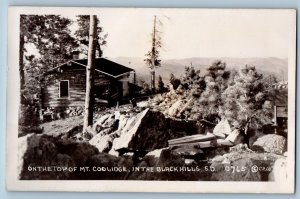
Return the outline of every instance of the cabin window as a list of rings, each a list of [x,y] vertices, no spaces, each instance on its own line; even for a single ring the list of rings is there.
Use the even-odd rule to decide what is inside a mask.
[[[69,81],[67,80],[62,80],[64,81],[60,81],[59,87],[60,97],[69,97]]]

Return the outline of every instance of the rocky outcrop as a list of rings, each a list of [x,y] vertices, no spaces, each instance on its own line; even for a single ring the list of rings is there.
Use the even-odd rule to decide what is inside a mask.
[[[76,154],[76,157],[73,159],[70,155],[76,151],[75,144],[67,144],[67,142],[59,141],[54,138],[49,136],[43,135],[30,134],[26,136],[19,138],[18,143],[23,148],[19,152],[19,160],[18,164],[19,174],[19,178],[24,180],[37,179],[73,179],[72,173],[68,172],[55,171],[49,172],[45,172],[42,170],[37,170],[38,167],[58,166],[71,167],[75,167],[76,163],[80,163],[80,158],[78,158],[79,154]],[[85,152],[83,151],[80,153],[85,154]]]
[[[150,109],[139,110],[129,109],[125,111],[121,108],[118,110],[112,111],[102,114],[94,124],[91,131],[90,136],[91,137],[89,143],[97,147],[100,152],[108,152],[113,155],[117,156],[124,153],[138,151],[143,151],[147,152],[156,149],[164,148],[168,146],[168,140],[192,134],[203,133],[205,129],[195,121],[189,121],[170,118],[166,117],[163,113],[150,110]]]
[[[282,182],[287,181],[288,175],[287,164],[287,160],[284,158],[279,158],[281,159],[277,159],[274,164],[273,169],[269,176],[269,180],[271,181]]]
[[[282,136],[274,134],[267,134],[269,135],[265,135],[259,138],[253,143],[252,148],[256,150],[261,150],[267,152],[278,154],[284,154],[285,151],[286,153],[287,147],[287,139]]]
[[[117,157],[104,153],[99,153],[98,149],[87,142],[76,142],[71,139],[62,139],[45,135],[30,134],[18,139],[18,163],[19,179],[26,180],[50,180],[83,179],[94,179],[94,175],[99,177],[96,179],[122,179],[126,176],[126,171],[122,172],[114,172],[115,176],[111,173],[100,172],[96,169],[100,167],[110,168],[117,167],[126,167],[130,168],[133,164],[131,158]],[[90,168],[84,172],[78,170],[81,166]],[[93,167],[97,168],[93,171]]]
[[[19,160],[18,164],[20,179],[27,180],[37,179],[42,180],[86,179],[133,180],[191,180],[214,181],[252,181],[285,180],[287,175],[286,168],[286,160],[284,156],[278,155],[271,153],[257,153],[249,149],[246,144],[239,144],[229,148],[212,148],[202,149],[187,145],[161,148],[152,150],[144,155],[139,155],[134,149],[132,154],[127,153],[119,157],[104,153],[98,151],[107,151],[111,147],[99,148],[98,144],[103,140],[104,143],[113,143],[104,139],[117,134],[113,133],[105,136],[98,135],[88,142],[76,142],[71,139],[62,139],[44,135],[31,134],[19,138],[19,152],[18,156]],[[44,168],[50,166],[54,167],[69,168],[77,168],[77,172],[69,171],[54,171],[48,172],[41,170],[34,170],[31,168]],[[90,168],[84,172],[79,172],[79,167]],[[148,167],[148,171],[142,170]]]

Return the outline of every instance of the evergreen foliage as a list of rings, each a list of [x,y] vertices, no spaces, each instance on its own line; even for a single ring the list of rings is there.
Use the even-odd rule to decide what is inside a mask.
[[[166,90],[164,84],[164,83],[161,76],[159,74],[158,81],[158,92],[160,93],[165,91]]]

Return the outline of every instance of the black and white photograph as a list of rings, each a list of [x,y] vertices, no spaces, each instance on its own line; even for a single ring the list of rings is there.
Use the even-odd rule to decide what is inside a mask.
[[[9,9],[8,38],[7,136],[7,187],[13,190],[104,191],[191,192],[237,192],[294,193],[295,140],[296,10],[287,9],[180,9],[158,8],[76,8],[12,7]]]

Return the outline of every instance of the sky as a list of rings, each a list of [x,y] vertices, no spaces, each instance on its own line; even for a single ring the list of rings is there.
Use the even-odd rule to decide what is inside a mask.
[[[178,59],[196,57],[232,57],[237,58],[260,57],[268,57],[287,58],[290,47],[289,44],[289,39],[293,33],[293,18],[289,10],[232,10],[228,9],[226,10],[176,9],[119,9],[116,8],[112,9],[98,9],[93,13],[97,15],[100,20],[100,24],[103,28],[105,33],[108,33],[107,44],[104,48],[104,57],[145,57],[145,55],[151,48],[151,35],[153,27],[154,15],[159,19],[158,28],[161,33],[163,47],[160,54],[162,59]],[[74,16],[75,12],[64,14],[71,19],[76,20]],[[76,29],[76,24],[74,23],[71,29]]]
[[[125,10],[104,10],[99,15],[104,30],[108,33],[107,46],[104,50],[104,56],[113,57],[123,56],[128,57],[143,57],[151,47],[151,34],[153,26],[154,14],[163,23],[158,27],[161,32],[163,47],[161,53],[161,57],[165,59],[176,59],[194,57],[275,57],[284,58],[288,57],[289,39],[291,28],[291,18],[288,12],[279,12],[275,10],[208,10],[184,9],[186,10],[148,10],[134,9],[129,12]]]

